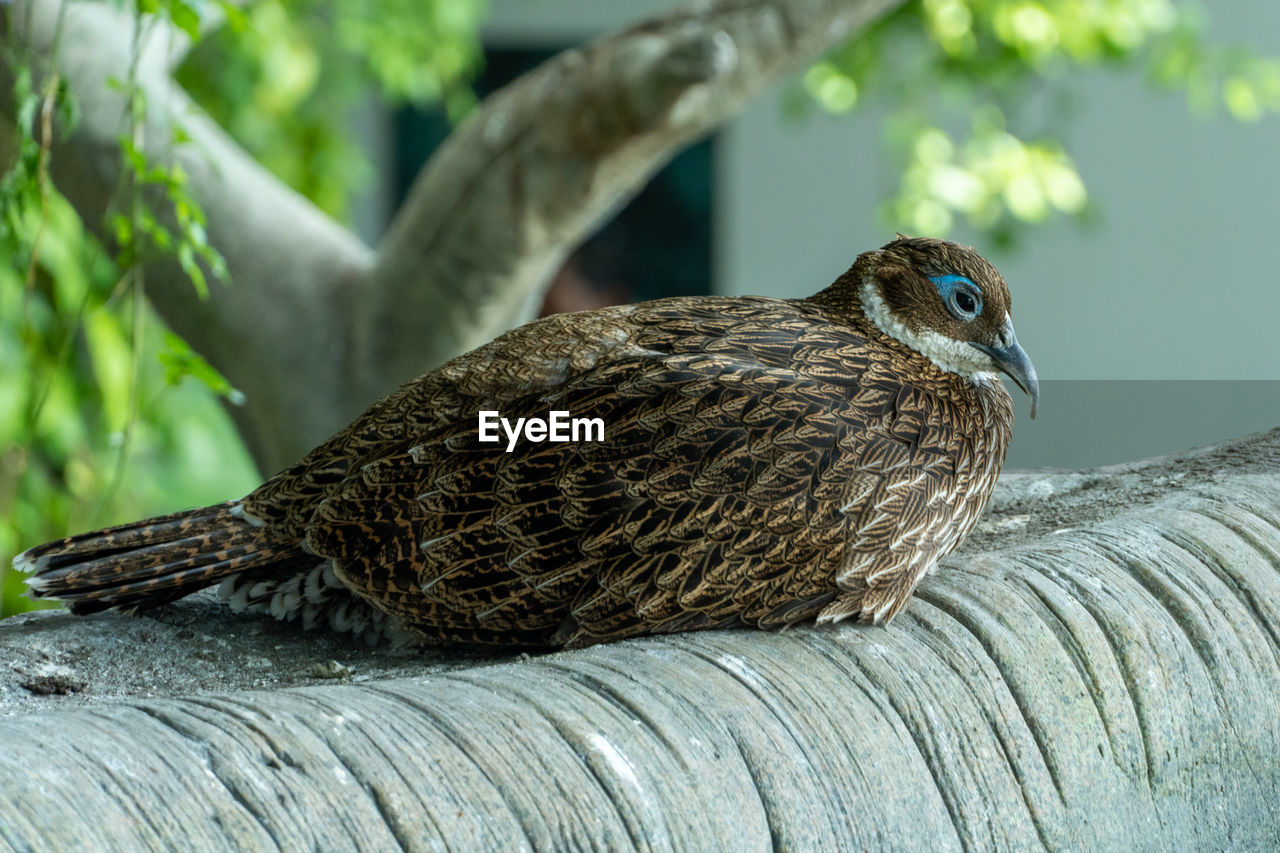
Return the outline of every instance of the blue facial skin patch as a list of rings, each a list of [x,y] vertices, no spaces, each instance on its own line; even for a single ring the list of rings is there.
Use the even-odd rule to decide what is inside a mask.
[[[976,308],[972,315],[975,317],[982,312],[982,303],[980,292],[977,287],[968,277],[956,274],[930,276],[929,280],[935,285],[940,296],[948,306],[954,306],[953,296],[956,290],[962,283],[970,286],[968,291],[974,300]],[[956,314],[961,319],[973,319],[965,315]],[[958,309],[949,307],[950,311],[955,314]]]
[[[970,279],[964,276],[955,274],[931,276],[929,278],[936,286],[940,295],[945,299],[953,292],[958,284],[963,282],[976,287]]]

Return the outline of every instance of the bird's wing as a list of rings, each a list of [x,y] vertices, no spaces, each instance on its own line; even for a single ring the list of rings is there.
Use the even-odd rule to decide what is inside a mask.
[[[794,568],[812,565],[840,539],[838,512],[817,519],[806,489],[833,445],[832,391],[821,382],[721,354],[635,357],[578,376],[548,394],[528,396],[505,406],[504,418],[545,417],[553,408],[604,422],[603,442],[522,443],[514,450],[478,441],[474,420],[449,425],[423,441],[371,461],[320,505],[305,539],[310,550],[337,560],[344,583],[407,621],[455,640],[549,642],[571,611],[603,638],[641,630],[664,630],[663,623],[697,609],[716,623],[739,618],[766,622],[767,611],[796,598]],[[618,596],[633,603],[630,612],[606,613]]]
[[[242,501],[243,511],[253,520],[271,525],[300,540],[318,503],[341,488],[342,483],[364,463],[403,447],[405,443],[465,420],[473,425],[477,408],[498,406],[515,399],[553,387],[603,361],[638,351],[632,340],[636,327],[630,318],[635,306],[619,306],[596,311],[547,317],[508,332],[488,344],[464,354],[398,388],[298,462],[271,478]]]

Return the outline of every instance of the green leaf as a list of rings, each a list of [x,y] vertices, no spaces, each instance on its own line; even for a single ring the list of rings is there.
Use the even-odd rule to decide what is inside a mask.
[[[227,379],[201,356],[191,348],[187,342],[176,334],[166,331],[164,335],[166,349],[158,352],[158,358],[165,368],[165,376],[168,384],[176,385],[189,376],[196,379],[218,395],[237,403],[243,402],[243,394],[233,387]]]
[[[78,124],[80,116],[80,112],[77,100],[73,96],[66,78],[60,78],[55,101],[56,117],[64,138],[70,135]]]
[[[250,26],[249,19],[240,6],[227,0],[215,0],[215,3],[224,14],[227,24],[234,33],[242,34],[248,30]]]
[[[122,214],[111,214],[108,220],[108,225],[113,234],[116,243],[122,246],[133,243],[133,224],[130,218]]]
[[[121,134],[118,139],[126,165],[131,168],[136,175],[140,177],[147,173],[148,165],[145,155],[136,146],[132,138],[126,134]]]
[[[200,17],[194,8],[181,0],[168,0],[167,6],[170,18],[174,24],[194,41],[198,41],[200,37]]]
[[[195,249],[190,242],[182,242],[177,249],[177,255],[181,266],[195,288],[199,297],[203,300],[209,298],[209,289],[203,271],[197,262]]]
[[[40,104],[40,97],[31,89],[31,77],[29,69],[22,68],[14,85],[15,96],[18,102],[16,112],[16,120],[20,132],[25,135],[29,135],[33,133],[36,115]]]

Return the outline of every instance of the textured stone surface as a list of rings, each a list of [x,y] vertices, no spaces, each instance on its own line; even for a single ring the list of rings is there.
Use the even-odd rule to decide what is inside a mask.
[[[306,846],[428,849],[709,848],[1267,848],[1280,844],[1280,817],[1273,808],[1280,767],[1280,430],[1196,453],[1090,472],[1011,472],[971,545],[930,578],[891,628],[799,628],[780,634],[724,632],[654,638],[543,656],[354,648],[331,636],[228,615],[208,601],[189,601],[137,619],[34,614],[0,624],[0,839],[21,846]]]

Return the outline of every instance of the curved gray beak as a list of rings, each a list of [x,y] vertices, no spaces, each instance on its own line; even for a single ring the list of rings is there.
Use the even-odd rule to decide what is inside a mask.
[[[999,346],[990,346],[970,341],[973,346],[991,357],[998,368],[1012,379],[1031,398],[1030,417],[1035,418],[1039,394],[1038,381],[1036,371],[1027,354],[1018,343],[1011,320],[1005,323],[998,338]]]

